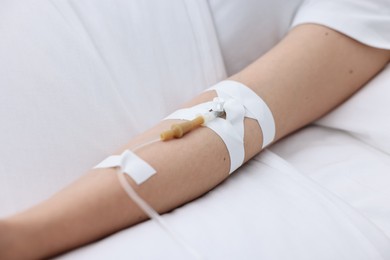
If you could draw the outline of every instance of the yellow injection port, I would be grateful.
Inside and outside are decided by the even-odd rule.
[[[170,140],[174,138],[180,138],[184,136],[187,133],[196,128],[197,128],[203,124],[204,124],[205,120],[203,116],[199,116],[194,119],[190,121],[186,121],[182,123],[172,125],[170,130],[165,131],[160,134],[160,138],[162,141],[166,141]]]

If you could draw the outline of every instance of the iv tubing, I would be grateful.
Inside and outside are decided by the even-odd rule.
[[[117,176],[120,183],[122,187],[130,198],[138,205],[149,218],[159,225],[161,229],[165,231],[170,237],[190,254],[195,259],[205,259],[197,251],[190,246],[176,233],[172,230],[158,213],[147,203],[139,196],[128,182],[121,168],[118,168],[117,172]],[[181,138],[187,133],[214,119],[218,116],[221,115],[221,111],[209,111],[209,113],[202,115],[198,116],[192,120],[183,122],[179,124],[173,124],[170,130],[165,131],[161,133],[160,137],[134,147],[135,148],[129,149],[133,152],[138,150],[151,144],[156,143],[160,141],[166,141],[170,140],[174,138]]]
[[[187,243],[177,233],[173,231],[158,213],[147,203],[139,196],[128,182],[125,176],[120,167],[118,167],[117,174],[118,179],[122,187],[127,194],[143,211],[150,219],[157,223],[160,228],[164,231],[178,244],[194,258],[192,259],[206,259]],[[154,143],[161,141],[162,140],[158,138],[139,145],[131,149],[133,152]]]
[[[185,242],[178,234],[174,232],[157,212],[138,195],[131,186],[126,179],[124,175],[119,168],[117,172],[118,180],[119,178],[120,183],[126,192],[129,197],[141,208],[148,217],[157,223],[159,227],[163,230],[177,243],[186,250],[189,254],[193,256],[194,259],[205,259],[199,253]]]

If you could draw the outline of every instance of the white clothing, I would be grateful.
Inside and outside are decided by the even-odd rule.
[[[226,68],[228,75],[236,73],[270,49],[293,27],[305,23],[315,23],[330,27],[347,35],[365,44],[379,48],[390,49],[390,1],[386,0],[285,0],[262,1],[256,0],[227,1],[223,0],[209,0]]]

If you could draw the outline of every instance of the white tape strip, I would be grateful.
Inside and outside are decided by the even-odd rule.
[[[216,118],[216,119],[208,123],[206,126],[214,131],[222,139],[226,146],[229,154],[230,160],[230,169],[229,173],[233,172],[242,165],[245,157],[245,151],[242,140],[242,136],[237,133],[235,128],[226,120],[220,118]]]
[[[260,127],[262,131],[263,137],[263,141],[262,148],[263,148],[270,144],[274,140],[276,131],[275,128],[275,122],[271,111],[265,102],[252,90],[243,84],[230,80],[226,80],[219,83],[208,89],[209,90],[215,90],[218,96],[225,99],[232,98],[236,100],[245,107],[246,111],[245,116],[252,118],[257,120]]]
[[[230,157],[230,169],[229,173],[231,173],[241,166],[244,160],[245,154],[243,143],[244,126],[243,125],[245,110],[243,106],[231,98],[224,102],[224,108],[226,115],[226,120],[221,118],[217,118],[209,122],[204,125],[212,130],[222,139],[226,146]],[[213,102],[206,102],[187,109],[181,109],[176,111],[164,119],[172,119],[191,120],[200,114],[206,113],[216,104]]]
[[[110,156],[93,168],[103,168],[120,167],[124,173],[126,173],[135,181],[138,186],[155,174],[156,170],[130,150],[126,150],[120,155],[116,155]]]
[[[219,98],[224,99],[223,108],[226,114],[226,119],[218,118],[212,121],[208,122],[205,126],[213,130],[218,135],[219,135],[225,144],[229,153],[231,163],[230,168],[230,174],[242,165],[245,156],[244,143],[244,117],[248,117],[256,119],[263,133],[263,148],[272,142],[275,136],[275,123],[272,113],[265,102],[253,91],[244,85],[238,82],[226,80],[219,83],[208,89],[216,91]],[[164,119],[174,119],[191,120],[200,114],[207,113],[215,104],[212,102],[206,102],[190,108],[178,110]]]

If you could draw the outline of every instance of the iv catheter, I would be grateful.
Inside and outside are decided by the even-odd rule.
[[[214,98],[212,105],[214,107],[207,112],[203,114],[198,115],[197,117],[192,120],[172,125],[170,130],[165,131],[160,134],[161,141],[167,141],[176,138],[180,138],[189,132],[203,125],[204,125],[218,117],[223,117],[225,114],[223,107],[224,101],[220,98]]]

